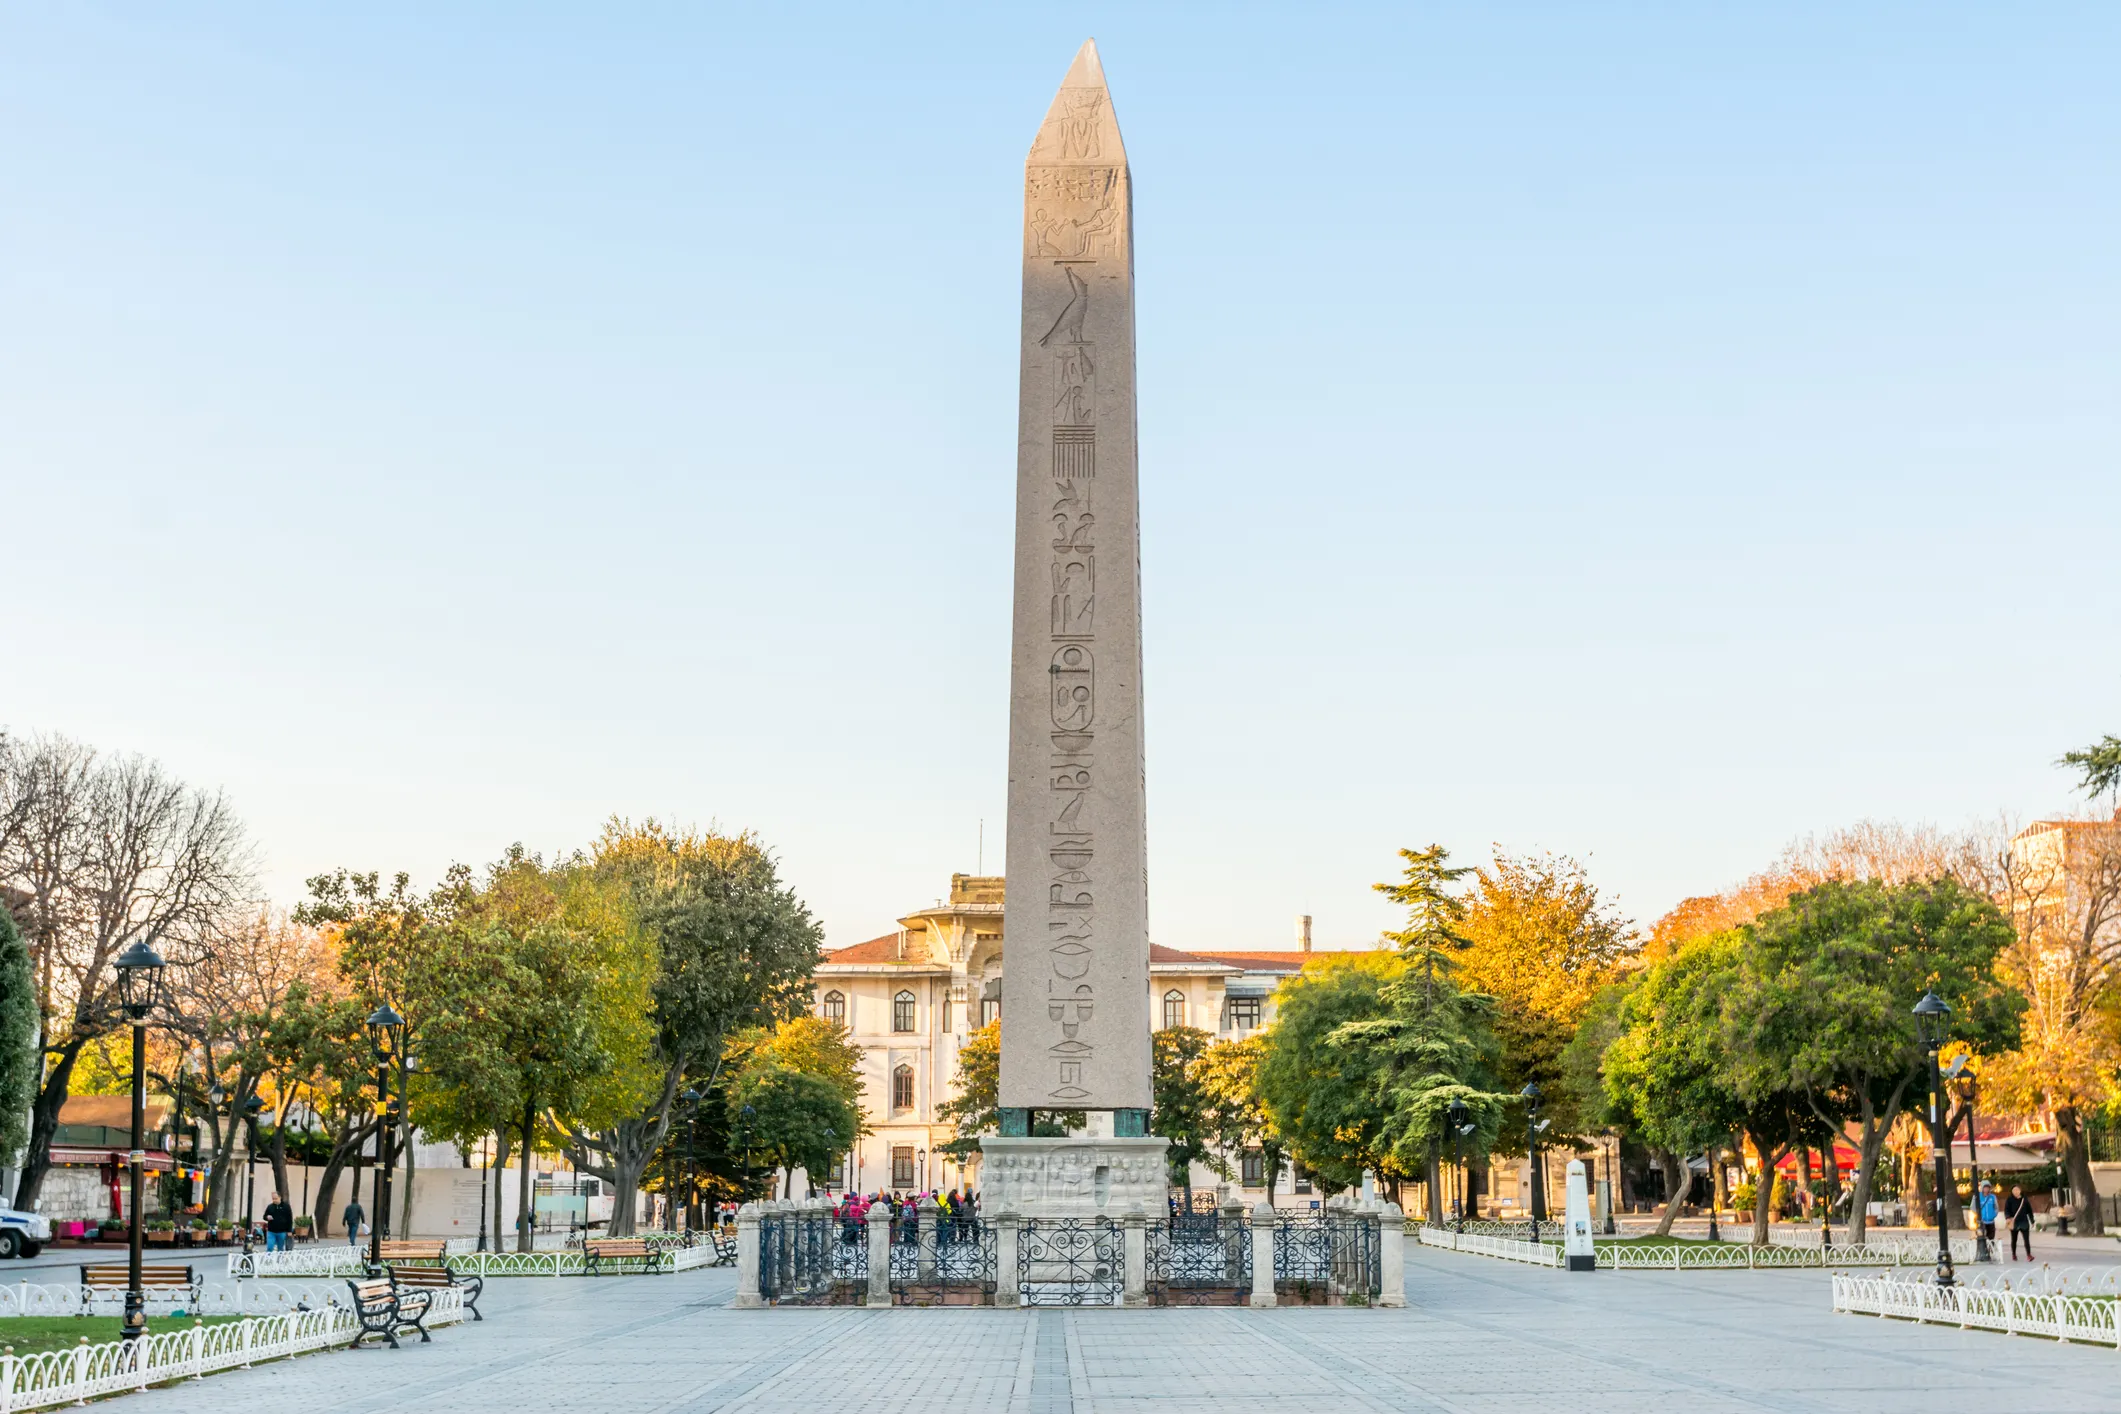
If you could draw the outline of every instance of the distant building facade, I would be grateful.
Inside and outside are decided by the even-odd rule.
[[[945,1189],[977,1181],[978,1159],[960,1165],[938,1149],[954,1137],[953,1126],[936,1118],[938,1109],[954,1096],[959,1054],[970,1032],[1000,1016],[1004,954],[1002,877],[954,874],[947,898],[900,918],[898,931],[829,953],[814,974],[813,1008],[818,1016],[843,1024],[860,1050],[866,1119],[872,1130],[822,1186],[863,1191]],[[1309,918],[1301,920],[1294,950],[1186,952],[1152,945],[1148,1015],[1151,1029],[1191,1025],[1222,1039],[1239,1039],[1272,1024],[1277,988],[1309,961]],[[1233,1187],[1255,1202],[1264,1197],[1267,1176],[1256,1156],[1235,1155]],[[1286,1168],[1277,1181],[1277,1202],[1302,1206],[1312,1200],[1308,1185]],[[1206,1169],[1195,1169],[1196,1188],[1212,1189],[1220,1180]]]

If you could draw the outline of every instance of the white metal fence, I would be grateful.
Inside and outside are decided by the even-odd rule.
[[[2115,1316],[2121,1305],[2113,1296],[2090,1292],[2074,1293],[2063,1286],[2047,1290],[2013,1289],[2008,1281],[1941,1288],[1930,1282],[1885,1275],[1836,1274],[1833,1279],[1833,1308],[1836,1313],[1865,1314],[2052,1338],[2121,1348],[2121,1327]]]
[[[1823,1268],[1834,1266],[1930,1266],[1935,1260],[1936,1247],[1899,1242],[1887,1244],[1840,1244],[1828,1247],[1745,1243],[1603,1244],[1596,1247],[1596,1267],[1610,1270],[1649,1270]],[[1423,1246],[1471,1253],[1550,1267],[1562,1267],[1562,1245],[1543,1241],[1538,1243],[1481,1233],[1462,1233],[1426,1226],[1420,1230]],[[1971,1263],[1974,1253],[1971,1239],[1952,1239],[1954,1263]]]
[[[23,1356],[0,1355],[0,1414],[66,1405],[217,1371],[352,1343],[360,1328],[357,1320],[346,1306],[333,1305],[211,1326],[200,1324],[152,1334],[136,1342],[115,1341]],[[435,1289],[427,1321],[431,1325],[456,1323],[464,1316],[459,1292]]]
[[[343,1284],[318,1286],[267,1282],[247,1282],[205,1287],[198,1291],[147,1288],[143,1293],[149,1314],[210,1315],[263,1315],[349,1304],[349,1292]],[[122,1315],[125,1291],[66,1284],[37,1285],[25,1281],[0,1288],[0,1319],[22,1316]],[[5,1328],[0,1328],[0,1343],[4,1343]]]

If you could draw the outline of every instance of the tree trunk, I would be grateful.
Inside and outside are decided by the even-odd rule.
[[[1849,1241],[1853,1244],[1864,1243],[1867,1227],[1867,1206],[1879,1157],[1887,1134],[1898,1115],[1909,1080],[1905,1076],[1893,1091],[1882,1114],[1875,1107],[1867,1091],[1862,1094],[1858,1142],[1859,1166],[1851,1187],[1851,1211],[1848,1219]]]
[[[1720,1212],[1729,1207],[1724,1158],[1724,1146],[1720,1143],[1709,1146],[1704,1155],[1709,1171],[1712,1204],[1715,1211]]]
[[[205,1218],[212,1223],[229,1216],[227,1185],[230,1161],[227,1149],[223,1142],[218,1116],[212,1122],[212,1130],[214,1157],[208,1168],[208,1195]]]
[[[2062,1106],[2054,1111],[2060,1151],[2072,1198],[2072,1216],[2075,1235],[2098,1236],[2105,1234],[2102,1207],[2090,1166],[2087,1138],[2082,1116],[2074,1106]]]
[[[1767,1245],[1770,1239],[1770,1224],[1772,1216],[1772,1195],[1777,1165],[1790,1146],[1785,1142],[1770,1152],[1762,1141],[1755,1135],[1753,1144],[1761,1165],[1761,1175],[1757,1182],[1752,1216],[1753,1228],[1750,1240],[1754,1245]]]
[[[496,1127],[495,1136],[495,1148],[492,1172],[489,1176],[492,1193],[491,1225],[492,1229],[492,1251],[498,1253],[505,1250],[505,1224],[503,1216],[504,1180],[509,1152],[509,1143],[505,1124]]]
[[[1428,1152],[1425,1173],[1425,1205],[1428,1223],[1433,1226],[1442,1226],[1444,1221],[1442,1209],[1441,1182],[1441,1163],[1440,1142],[1432,1140]],[[1271,1187],[1269,1198],[1271,1204]]]
[[[356,1164],[355,1192],[358,1197],[358,1154],[363,1138],[363,1125],[355,1120],[348,1120],[346,1126],[338,1133],[319,1179],[313,1199],[313,1216],[318,1239],[326,1236],[339,1216],[333,1209],[336,1186],[344,1170],[350,1162]]]
[[[398,1231],[401,1238],[409,1239],[413,1236],[412,1217],[414,1206],[414,1180],[416,1173],[417,1161],[412,1129],[408,1121],[402,1127],[402,1133],[398,1145],[403,1157],[403,1193]]]
[[[526,1253],[532,1251],[534,1243],[531,1221],[532,1203],[532,1187],[531,1168],[534,1145],[535,1105],[534,1094],[526,1095],[520,1132],[522,1136],[519,1182],[519,1209],[517,1221],[518,1239],[517,1251]]]
[[[1673,1223],[1690,1183],[1690,1175],[1683,1167],[1677,1154],[1667,1149],[1658,1149],[1653,1151],[1659,1170],[1664,1175],[1667,1197],[1654,1234],[1660,1238],[1669,1237]]]
[[[52,1052],[55,1058],[32,1105],[30,1132],[13,1203],[18,1210],[33,1211],[45,1177],[51,1167],[50,1148],[58,1123],[58,1114],[69,1094],[71,1076],[81,1049],[89,1038],[78,1036]]]
[[[274,1176],[275,1189],[283,1199],[291,1202],[291,1188],[287,1173],[284,1115],[280,1123],[276,1127],[274,1137],[268,1152],[270,1166]]]

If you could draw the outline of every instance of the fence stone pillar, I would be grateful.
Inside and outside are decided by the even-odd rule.
[[[1386,1202],[1380,1211],[1380,1234],[1379,1265],[1381,1290],[1377,1302],[1382,1307],[1404,1307],[1406,1303],[1404,1269],[1404,1247],[1406,1232],[1406,1216],[1397,1204]]]
[[[999,1308],[1014,1308],[1020,1304],[1020,1287],[1018,1265],[1019,1215],[1005,1210],[995,1215],[993,1222],[993,1239],[996,1244],[996,1282],[995,1305]]]
[[[1254,1207],[1249,1215],[1250,1237],[1252,1245],[1252,1284],[1249,1303],[1256,1308],[1271,1308],[1277,1305],[1275,1286],[1275,1229],[1277,1218],[1276,1210],[1263,1200]]]
[[[865,1304],[872,1306],[888,1306],[892,1304],[890,1285],[891,1236],[890,1227],[891,1205],[887,1202],[871,1203],[865,1215],[868,1274]]]
[[[764,1305],[760,1292],[760,1259],[759,1209],[756,1202],[748,1202],[740,1207],[737,1217],[737,1252],[738,1290],[732,1306],[738,1309],[758,1309]]]
[[[1251,1240],[1247,1225],[1247,1211],[1240,1199],[1230,1198],[1219,1206],[1216,1230],[1222,1250],[1223,1269],[1233,1284],[1242,1268],[1246,1244]]]
[[[1145,1212],[1134,1210],[1124,1214],[1124,1265],[1123,1306],[1140,1307],[1147,1305],[1147,1221]]]

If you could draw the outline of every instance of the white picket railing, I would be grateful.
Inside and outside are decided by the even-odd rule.
[[[1603,1244],[1596,1247],[1596,1267],[1611,1270],[1645,1270],[1823,1268],[1831,1266],[1927,1266],[1934,1262],[1935,1248],[1906,1243],[1799,1247],[1776,1244],[1762,1246],[1749,1243],[1678,1243],[1657,1245]],[[1473,1232],[1461,1233],[1426,1226],[1421,1229],[1421,1245],[1559,1268],[1563,1265],[1561,1243],[1537,1243]],[[1972,1263],[1972,1240],[1953,1238],[1954,1262]]]
[[[1477,1233],[1457,1233],[1447,1229],[1424,1227],[1420,1234],[1421,1245],[1471,1253],[1553,1268],[1561,1264],[1561,1249],[1557,1246]]]
[[[208,1315],[263,1315],[349,1303],[349,1293],[343,1285],[316,1286],[258,1282],[205,1286],[198,1292],[148,1288],[143,1293],[149,1314]],[[70,1316],[123,1314],[124,1291],[67,1284],[38,1286],[25,1281],[0,1288],[0,1320],[20,1316]],[[0,1343],[4,1343],[4,1327],[0,1327]]]
[[[181,1329],[152,1333],[136,1342],[114,1341],[22,1356],[0,1355],[0,1414],[66,1405],[171,1381],[351,1343],[359,1332],[359,1323],[347,1307],[333,1305],[209,1326],[196,1323]],[[463,1320],[460,1292],[437,1289],[426,1320],[431,1327]]]
[[[1932,1282],[1889,1276],[1863,1276],[1837,1273],[1833,1279],[1833,1309],[1836,1313],[1867,1314],[2015,1334],[2027,1334],[2121,1348],[2121,1323],[2115,1319],[2121,1304],[2111,1296],[2035,1290],[2014,1290],[2006,1283],[1938,1287]]]

